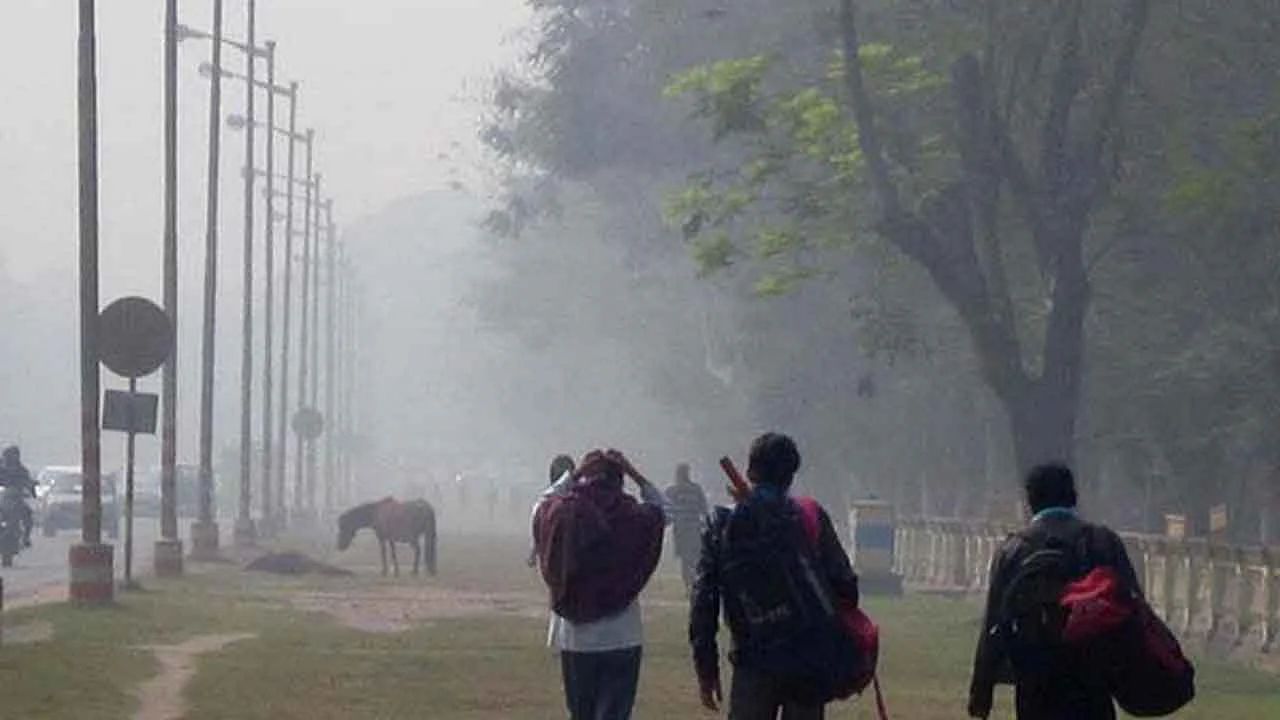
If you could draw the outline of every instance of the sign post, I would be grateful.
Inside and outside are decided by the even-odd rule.
[[[136,297],[127,297],[115,301],[102,311],[99,321],[101,362],[116,374],[128,379],[128,392],[108,391],[104,400],[103,429],[126,433],[125,504],[125,527],[124,589],[134,589],[138,587],[133,578],[135,463],[135,439],[138,432],[153,434],[156,428],[157,395],[137,393],[137,379],[155,372],[165,363],[171,352],[174,341],[172,325],[167,314],[151,301]]]

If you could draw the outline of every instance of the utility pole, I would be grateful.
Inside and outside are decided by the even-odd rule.
[[[254,143],[256,127],[255,103],[256,55],[256,0],[247,0],[246,99],[246,114],[249,121],[245,126],[244,225],[242,296],[241,406],[239,455],[240,465],[239,512],[234,530],[235,543],[239,546],[252,546],[256,539],[256,532],[251,513],[251,488],[253,443],[251,418],[253,355],[253,298],[254,172]]]
[[[335,316],[337,287],[336,266],[337,257],[336,252],[337,239],[333,215],[333,204],[331,200],[327,206],[326,213],[328,245],[326,254],[327,258],[327,278],[325,318],[326,322],[324,416],[330,430],[324,435],[324,513],[326,518],[333,513],[335,496],[334,455],[334,443],[338,428],[335,411],[335,330]]]
[[[337,249],[336,329],[335,342],[337,348],[334,371],[337,387],[335,398],[335,416],[333,420],[334,432],[330,439],[336,449],[336,495],[338,505],[344,505],[349,501],[346,485],[346,460],[347,456],[346,423],[346,377],[347,367],[346,354],[347,332],[346,315],[347,291],[347,265],[345,245],[340,245]]]
[[[287,445],[289,426],[289,365],[291,330],[292,281],[294,221],[295,154],[298,135],[296,125],[297,111],[298,83],[293,81],[290,85],[289,138],[287,157],[287,176],[285,225],[284,270],[282,298],[281,379],[281,391],[277,454],[278,474],[277,496],[279,525],[283,526],[286,521],[288,505],[286,491],[287,463]]]
[[[218,235],[218,189],[220,156],[223,0],[213,0],[213,34],[210,83],[209,154],[207,186],[206,235],[203,308],[204,312],[202,347],[200,426],[200,477],[199,518],[192,528],[192,556],[198,559],[215,559],[219,553],[219,532],[215,515],[212,461],[213,447],[213,411],[215,372],[215,337]]]
[[[261,490],[261,513],[262,531],[271,536],[276,531],[272,486],[274,481],[273,466],[273,352],[274,310],[274,191],[275,169],[274,164],[275,128],[275,41],[267,41],[265,45],[267,57],[267,91],[266,198],[264,240],[264,320],[262,392],[263,396],[262,423]]]
[[[165,156],[164,184],[163,293],[164,308],[173,331],[174,343],[162,371],[161,485],[161,538],[156,544],[154,552],[154,569],[158,577],[180,576],[183,571],[183,545],[179,536],[176,507],[177,383],[178,274],[177,266],[178,146],[177,96],[178,92],[178,17],[177,0],[166,0],[164,54],[164,134]]]
[[[299,374],[298,405],[299,412],[307,406],[309,365],[308,320],[310,301],[310,273],[309,268],[311,261],[312,213],[313,197],[318,194],[319,187],[318,178],[313,177],[314,130],[307,130],[307,141],[306,179],[310,182],[305,186],[303,244],[303,249],[301,265],[302,283],[300,310]],[[301,516],[305,510],[305,472],[304,439],[301,433],[296,433],[295,472],[295,512]]]
[[[70,581],[69,593],[73,602],[93,605],[110,603],[114,595],[113,547],[101,543],[101,455],[99,421],[100,380],[98,338],[99,290],[98,281],[99,232],[97,92],[96,73],[96,9],[94,0],[79,0],[78,79],[79,268],[81,404],[82,541],[69,549]]]
[[[322,262],[320,251],[320,243],[322,235],[321,214],[323,203],[321,199],[322,177],[317,173],[315,180],[315,201],[312,205],[314,216],[312,223],[312,255],[311,262],[307,267],[307,272],[311,275],[310,344],[309,348],[311,373],[308,393],[307,406],[314,411],[319,409],[318,393],[320,369],[319,354],[320,318],[320,269]],[[306,495],[307,509],[314,521],[317,508],[317,490],[316,486],[317,472],[316,438],[308,437],[306,441]]]

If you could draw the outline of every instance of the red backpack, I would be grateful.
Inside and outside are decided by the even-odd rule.
[[[871,684],[876,694],[877,708],[881,720],[887,720],[888,716],[876,672],[879,647],[879,630],[875,623],[854,603],[842,598],[836,598],[837,610],[843,629],[853,639],[854,643],[866,656],[865,670],[852,677],[841,691],[840,699],[846,699],[863,691]],[[806,497],[793,498],[799,510],[806,537],[815,550],[819,545],[820,528],[820,506],[814,499]]]
[[[1144,599],[1126,591],[1123,583],[1112,567],[1098,567],[1066,587],[1060,601],[1067,615],[1062,635],[1064,643],[1075,646],[1095,646],[1105,651],[1097,655],[1110,659],[1105,671],[1111,695],[1127,713],[1136,717],[1158,717],[1171,714],[1190,702],[1195,696],[1194,668],[1183,652],[1176,638]]]

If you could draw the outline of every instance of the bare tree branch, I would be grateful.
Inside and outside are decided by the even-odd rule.
[[[845,71],[844,80],[858,129],[859,144],[867,163],[886,221],[896,222],[902,214],[901,201],[884,156],[881,140],[875,126],[874,109],[865,86],[853,0],[841,0],[840,13]]]
[[[1130,0],[1125,12],[1125,36],[1104,93],[1102,105],[1092,137],[1086,151],[1090,153],[1088,165],[1091,171],[1092,186],[1089,201],[1095,201],[1109,192],[1112,181],[1112,173],[1103,171],[1102,158],[1107,144],[1114,136],[1125,97],[1132,80],[1143,35],[1148,24],[1150,15],[1150,0]]]
[[[1041,133],[1041,170],[1044,192],[1057,196],[1066,189],[1071,165],[1068,136],[1070,128],[1070,115],[1080,89],[1083,78],[1080,57],[1080,22],[1083,0],[1062,0],[1066,17],[1062,21],[1066,27],[1056,69],[1051,83],[1048,109]],[[1055,16],[1054,25],[1059,22]]]

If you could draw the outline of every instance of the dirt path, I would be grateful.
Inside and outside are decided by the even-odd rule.
[[[155,654],[160,664],[160,671],[157,676],[139,686],[136,693],[140,704],[134,720],[180,720],[187,710],[182,692],[195,673],[197,656],[220,650],[230,644],[254,637],[250,634],[199,635],[178,645],[149,647]]]
[[[309,592],[290,594],[289,601],[292,606],[305,611],[326,613],[348,627],[366,632],[383,633],[402,632],[422,623],[442,619],[502,615],[540,617],[545,614],[544,601],[536,596],[520,593],[494,593],[472,592],[432,586],[396,586],[370,589],[354,592]]]

